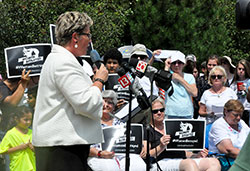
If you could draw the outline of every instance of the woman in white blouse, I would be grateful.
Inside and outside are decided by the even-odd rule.
[[[227,76],[225,71],[223,67],[219,66],[216,66],[210,71],[208,79],[209,85],[210,83],[212,87],[204,92],[201,98],[200,103],[200,108],[199,110],[200,118],[205,118],[208,124],[212,123],[217,119],[223,116],[223,107],[226,102],[231,99],[237,99],[237,96],[235,92],[231,89],[225,86],[225,84],[227,80]]]

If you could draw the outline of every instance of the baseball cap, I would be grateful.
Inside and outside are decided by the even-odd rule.
[[[196,62],[196,56],[192,54],[190,54],[186,56],[186,61],[189,61]]]
[[[172,63],[178,60],[184,63],[185,65],[186,61],[185,56],[182,52],[178,51],[177,51],[171,55],[171,63]]]

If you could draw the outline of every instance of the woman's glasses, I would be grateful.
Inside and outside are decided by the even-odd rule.
[[[211,75],[211,79],[217,79],[215,78],[220,79],[224,76],[222,75]]]
[[[165,109],[163,108],[158,109],[152,110],[152,113],[155,114],[157,114],[160,110],[160,112],[164,112]]]

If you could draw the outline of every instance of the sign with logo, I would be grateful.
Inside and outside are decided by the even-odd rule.
[[[167,150],[200,150],[204,149],[205,141],[205,129],[206,123],[205,125],[205,120],[191,119],[166,119],[165,121],[164,119],[165,128],[165,132],[171,136],[171,138],[170,142],[167,146]]]
[[[105,143],[102,143],[102,150],[110,151],[114,151],[116,153],[126,153],[126,125],[119,125],[115,126],[105,127],[104,126],[103,131]],[[142,149],[143,131],[143,126],[140,124],[131,124],[130,137],[130,153],[139,154],[140,154]]]
[[[44,62],[46,58],[51,51],[51,45],[49,44],[26,44],[28,45],[23,45],[12,47],[6,48],[4,49],[6,62],[7,74],[8,78],[10,78],[21,77],[23,69],[26,69],[26,71],[31,70],[30,76],[40,75],[41,69]]]

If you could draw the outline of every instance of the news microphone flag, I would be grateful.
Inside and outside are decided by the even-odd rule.
[[[124,88],[132,84],[134,80],[132,76],[128,71],[127,73],[119,78],[118,81],[123,88]]]
[[[138,61],[136,68],[136,70],[142,73],[145,73],[146,69],[148,64],[146,62],[142,61]]]

